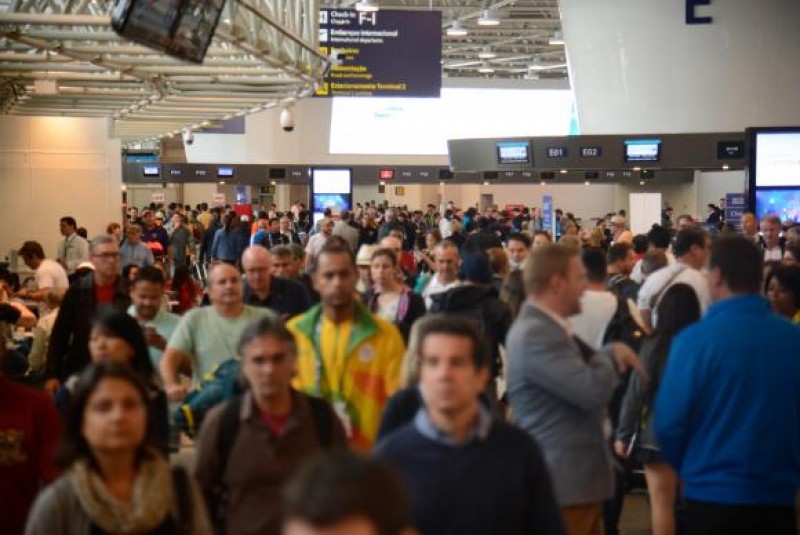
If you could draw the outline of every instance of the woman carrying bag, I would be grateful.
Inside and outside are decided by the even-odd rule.
[[[151,444],[151,414],[147,387],[137,373],[124,364],[108,361],[91,366],[81,376],[71,401],[59,451],[56,459],[64,474],[40,494],[30,514],[25,534],[33,535],[135,534],[139,535],[212,534],[202,497],[195,484],[182,468],[171,469],[167,461]]]

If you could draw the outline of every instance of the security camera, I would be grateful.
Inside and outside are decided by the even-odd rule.
[[[189,129],[185,129],[184,131],[183,129],[183,140],[186,145],[192,145],[194,142],[194,136],[193,131]]]
[[[295,121],[293,111],[289,108],[282,108],[280,115],[280,122],[282,129],[286,132],[292,132],[295,127]]]

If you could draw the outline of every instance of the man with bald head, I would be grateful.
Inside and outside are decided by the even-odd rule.
[[[160,371],[168,397],[173,401],[181,401],[188,391],[187,387],[179,382],[178,377],[179,371],[190,370],[195,383],[199,383],[201,379],[223,362],[232,359],[239,359],[236,344],[245,328],[256,319],[273,314],[268,310],[244,304],[242,278],[237,269],[232,264],[220,263],[212,264],[208,277],[208,294],[212,305],[192,309],[183,317],[170,338],[161,360]]]
[[[242,264],[245,274],[245,282],[243,294],[243,300],[245,304],[267,308],[279,315],[288,318],[305,312],[311,307],[311,299],[305,287],[299,282],[286,278],[277,277],[272,275],[272,255],[267,249],[260,245],[254,245],[245,250],[242,257]]]

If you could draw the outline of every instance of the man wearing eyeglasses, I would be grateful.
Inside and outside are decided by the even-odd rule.
[[[125,312],[131,303],[127,283],[120,275],[120,261],[119,246],[110,235],[96,236],[89,244],[89,259],[95,267],[94,271],[79,279],[67,290],[53,328],[48,351],[46,368],[48,377],[45,387],[52,394],[66,378],[78,373],[91,361],[88,346],[92,318],[103,309],[111,308]]]

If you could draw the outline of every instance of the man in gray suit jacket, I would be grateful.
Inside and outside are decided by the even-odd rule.
[[[603,533],[602,502],[611,496],[613,489],[612,459],[607,445],[604,427],[606,407],[619,380],[619,375],[631,368],[643,373],[637,357],[626,345],[614,343],[597,353],[574,336],[567,317],[580,312],[580,298],[587,286],[586,270],[577,250],[563,245],[550,244],[533,251],[525,270],[525,286],[529,296],[507,337],[508,367],[508,395],[517,423],[538,442],[544,454],[567,530],[572,535],[594,535]]]

